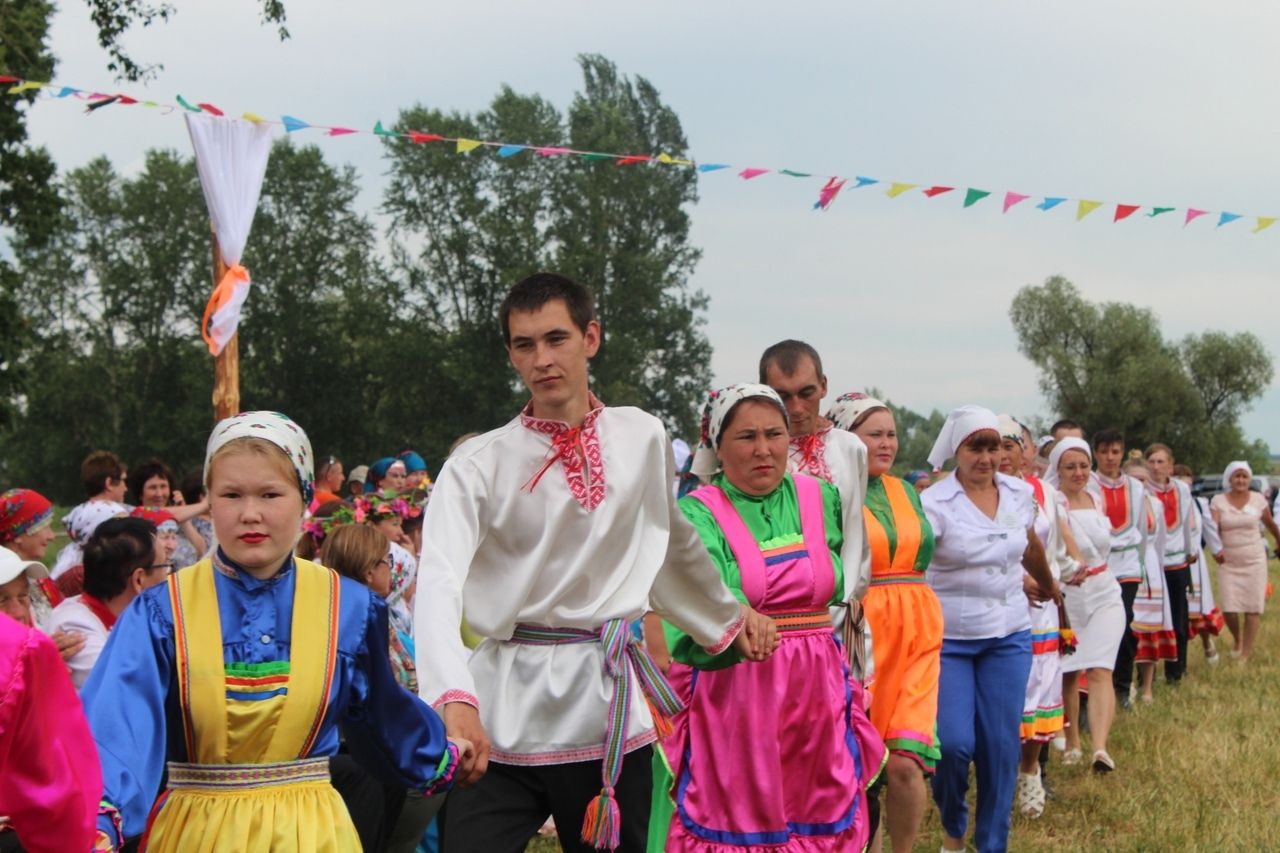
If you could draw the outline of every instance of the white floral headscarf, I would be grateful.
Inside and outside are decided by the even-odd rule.
[[[314,494],[314,458],[309,440],[303,429],[284,414],[268,411],[252,411],[239,414],[221,421],[214,428],[209,439],[206,452],[204,470],[204,481],[207,488],[210,474],[209,463],[216,451],[231,441],[240,438],[258,438],[277,446],[287,455],[295,470],[305,506],[309,505]]]
[[[836,428],[845,431],[849,431],[861,416],[873,409],[880,408],[888,410],[888,406],[880,400],[858,392],[851,392],[839,396],[826,415],[827,419],[833,422]]]
[[[783,416],[784,422],[788,422],[785,406],[775,390],[766,385],[753,383],[740,383],[710,392],[702,413],[700,442],[694,456],[691,472],[705,481],[719,471],[721,466],[716,453],[726,418],[737,404],[748,399],[764,399],[776,405]]]

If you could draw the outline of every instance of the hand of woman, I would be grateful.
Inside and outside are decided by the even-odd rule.
[[[778,646],[780,641],[778,636],[776,623],[770,618],[749,607],[744,606],[746,617],[742,628],[734,641],[734,645],[744,659],[758,662],[766,660]]]
[[[1072,586],[1079,586],[1085,581],[1088,576],[1088,567],[1080,566],[1070,578],[1065,581],[1066,584]]]
[[[82,634],[63,631],[57,631],[50,636],[54,642],[61,657],[66,662],[79,653],[85,644],[85,639]]]
[[[1213,555],[1215,562],[1221,565],[1224,561],[1224,552],[1218,552]]]
[[[1033,607],[1042,607],[1043,603],[1052,599],[1052,595],[1046,595],[1037,581],[1024,571],[1022,582],[1024,593]]]
[[[185,497],[180,490],[175,490],[171,493],[170,502],[170,506],[185,506]]]

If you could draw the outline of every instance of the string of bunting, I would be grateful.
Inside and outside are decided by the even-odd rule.
[[[788,168],[778,169],[734,166],[727,163],[678,158],[667,154],[626,154],[448,136],[422,131],[398,131],[385,128],[380,120],[369,130],[348,126],[315,124],[287,114],[273,120],[248,111],[240,115],[245,121],[282,126],[287,134],[311,130],[332,137],[364,134],[387,139],[400,139],[415,144],[450,144],[459,155],[478,149],[492,149],[498,157],[509,158],[526,152],[545,157],[569,157],[588,162],[612,162],[618,168],[643,164],[694,169],[700,173],[728,171],[747,181],[771,174],[796,179],[814,179],[823,181],[812,208],[826,211],[845,188],[851,191],[873,187],[893,199],[915,191],[931,199],[952,194],[963,198],[962,209],[973,207],[994,195],[1004,215],[1025,202],[1035,200],[1034,209],[1045,212],[1074,204],[1077,223],[1104,206],[1112,209],[1112,223],[1119,223],[1143,211],[1147,219],[1181,213],[1183,228],[1204,217],[1216,218],[1218,228],[1242,219],[1253,219],[1252,234],[1264,231],[1280,220],[1280,216],[1251,215],[1201,208],[1119,203],[1065,196],[1046,196],[1010,191],[999,193],[979,188],[891,181],[863,176],[822,175]],[[73,99],[85,102],[87,113],[111,106],[138,106],[168,113],[178,110],[224,117],[224,111],[208,102],[193,103],[178,94],[175,104],[135,98],[121,93],[110,93],[0,75],[0,83],[11,96],[31,92],[54,99]]]

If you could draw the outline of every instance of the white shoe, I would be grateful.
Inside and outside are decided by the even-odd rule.
[[[1056,735],[1052,741],[1052,745],[1055,750],[1059,752],[1065,752],[1066,748],[1066,738],[1062,735]]]
[[[1062,763],[1067,766],[1079,765],[1082,761],[1083,755],[1081,748],[1074,748],[1064,752]]]
[[[1032,818],[1039,818],[1044,812],[1046,796],[1039,773],[1031,774],[1024,774],[1020,772],[1017,777],[1015,793],[1015,799],[1019,813]]]

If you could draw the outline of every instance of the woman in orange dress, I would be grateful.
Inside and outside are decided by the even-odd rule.
[[[870,718],[889,750],[885,820],[894,852],[911,851],[928,799],[923,777],[931,775],[940,756],[935,730],[943,625],[940,603],[924,577],[934,549],[934,536],[914,487],[889,474],[899,447],[893,414],[883,402],[859,393],[841,395],[827,416],[839,428],[854,432],[868,448],[868,483],[864,514],[870,553],[870,585],[861,605],[872,639],[873,670],[867,686],[872,696]]]

